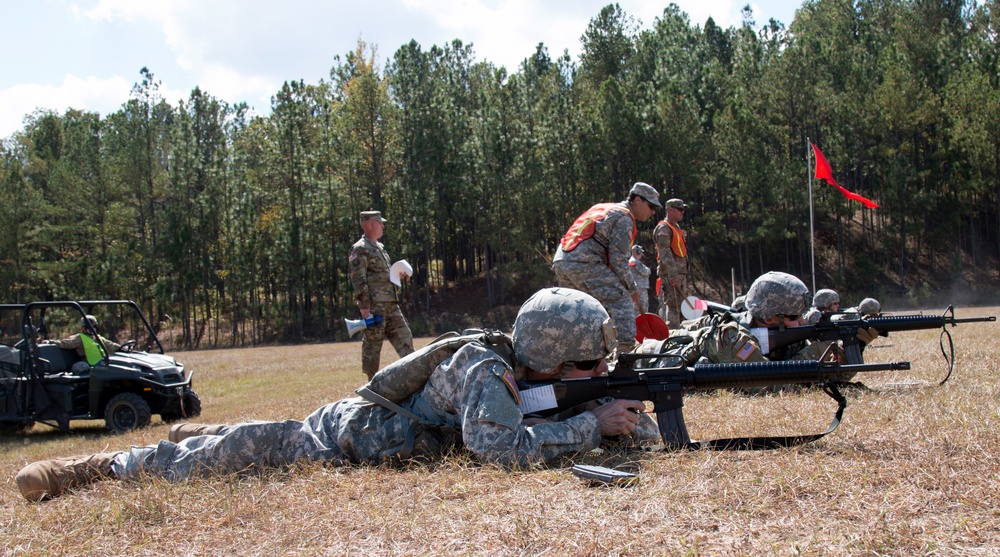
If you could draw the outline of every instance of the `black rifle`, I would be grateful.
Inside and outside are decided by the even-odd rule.
[[[523,408],[528,416],[547,417],[588,402],[607,398],[652,401],[663,443],[670,448],[751,449],[772,448],[796,445],[815,440],[833,431],[839,424],[846,401],[830,378],[836,374],[910,369],[909,362],[852,365],[807,360],[726,364],[699,364],[689,368],[674,355],[628,353],[619,356],[615,370],[604,377],[523,382],[519,384]],[[694,390],[733,389],[817,382],[824,384],[824,391],[838,402],[839,406],[830,428],[824,433],[804,436],[724,439],[692,443],[687,431],[682,414],[684,392]],[[635,362],[646,359],[669,361],[669,366],[636,369]]]
[[[762,352],[769,354],[805,340],[834,341],[841,340],[849,364],[863,364],[863,347],[857,336],[859,328],[874,328],[879,331],[879,336],[887,336],[892,332],[941,328],[951,344],[951,338],[944,326],[976,322],[996,322],[996,316],[955,318],[953,306],[949,306],[941,315],[910,314],[893,316],[882,316],[861,318],[858,314],[837,314],[825,315],[817,325],[782,328],[767,328],[766,343],[761,329],[751,329],[755,336],[760,340]],[[944,348],[942,337],[942,353]]]

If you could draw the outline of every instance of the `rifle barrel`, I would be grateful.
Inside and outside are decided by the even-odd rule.
[[[984,322],[989,322],[997,320],[995,316],[960,318],[941,315],[901,315],[899,316],[891,316],[871,317],[861,321],[865,326],[872,327],[880,331],[891,332],[910,330],[932,329],[961,323]]]
[[[898,362],[838,365],[810,360],[798,360],[794,361],[741,363],[733,364],[699,364],[694,366],[694,385],[688,385],[697,389],[738,388],[801,383],[820,382],[828,379],[833,375],[844,373],[903,370],[910,370],[909,362]]]

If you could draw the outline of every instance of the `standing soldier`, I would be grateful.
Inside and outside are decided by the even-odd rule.
[[[657,208],[662,207],[658,192],[649,184],[638,182],[631,187],[627,200],[617,203],[601,203],[593,206],[576,219],[562,238],[553,258],[552,267],[560,286],[582,291],[599,300],[614,321],[618,336],[620,353],[629,351],[635,342],[636,320],[640,310],[640,295],[628,263],[637,231],[636,220],[645,221],[654,215]]]
[[[644,250],[641,245],[636,244],[632,248],[632,255],[629,261],[629,265],[632,271],[634,279],[639,290],[640,304],[640,314],[645,313],[649,311],[648,295],[649,287],[649,278],[651,271],[641,260]]]
[[[383,234],[385,220],[379,211],[365,211],[360,213],[360,223],[364,233],[363,237],[352,246],[349,257],[350,276],[355,292],[356,303],[363,318],[371,316],[381,317],[381,322],[377,322],[363,331],[362,352],[362,370],[370,380],[380,368],[380,357],[383,341],[387,336],[400,358],[414,352],[412,334],[400,309],[397,289],[390,281],[390,258],[379,240]]]
[[[677,224],[683,219],[687,204],[680,199],[674,198],[666,202],[666,218],[660,221],[654,229],[654,237],[657,245],[658,299],[660,303],[660,315],[667,323],[670,329],[681,328],[681,317],[680,308],[687,296],[687,251],[684,232]]]

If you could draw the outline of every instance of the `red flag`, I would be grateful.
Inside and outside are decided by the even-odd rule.
[[[869,208],[873,209],[878,208],[878,204],[862,196],[849,191],[838,184],[833,177],[832,173],[832,169],[828,161],[816,145],[811,144],[816,156],[816,171],[815,178],[819,179],[822,178],[841,192],[845,197],[859,202]]]

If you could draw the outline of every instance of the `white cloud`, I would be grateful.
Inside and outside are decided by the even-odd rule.
[[[248,105],[265,112],[270,110],[270,97],[278,92],[281,86],[280,81],[264,76],[242,75],[233,69],[220,65],[208,64],[198,70],[200,76],[198,83],[202,90],[217,98],[226,100],[231,103],[239,102],[243,99]]]
[[[183,69],[194,70],[202,64],[205,47],[205,39],[189,32],[191,24],[209,14],[202,13],[204,5],[188,0],[147,0],[138,2],[131,0],[101,0],[91,9],[85,11],[74,5],[74,13],[94,22],[106,22],[113,23],[119,21],[129,22],[135,19],[145,19],[156,23],[163,31],[166,44],[174,51],[178,65]]]
[[[544,42],[551,56],[557,57],[566,49],[575,60],[581,49],[580,39],[589,23],[608,2],[604,1],[554,0],[543,2],[528,0],[402,0],[404,7],[412,12],[424,15],[439,25],[450,38],[474,37],[474,49],[479,60],[488,60],[513,72],[523,59],[533,54],[538,42]],[[680,9],[688,14],[692,24],[702,26],[711,14],[721,27],[741,24],[740,11],[746,0],[679,0]],[[627,16],[641,24],[641,29],[650,29],[667,5],[663,0],[618,0],[618,4]]]
[[[259,109],[268,107],[270,96],[280,88],[281,79],[265,74],[241,71],[231,63],[238,60],[218,54],[225,51],[227,40],[236,44],[233,51],[240,52],[240,44],[264,40],[259,34],[245,32],[254,22],[269,21],[256,8],[266,10],[268,6],[255,6],[230,0],[217,0],[209,3],[190,0],[101,0],[92,9],[79,12],[82,16],[94,21],[130,21],[134,19],[146,19],[158,25],[178,67],[189,74],[190,81],[209,94],[232,103],[244,100]],[[172,102],[177,98],[186,98],[188,94],[172,95],[163,97]]]
[[[0,134],[6,136],[23,127],[22,119],[40,107],[61,113],[70,108],[84,109],[99,112],[103,116],[115,110],[128,99],[132,85],[125,79],[119,76],[104,80],[93,77],[82,78],[72,75],[66,75],[62,83],[57,85],[20,84],[0,91],[0,105],[4,106],[4,110],[0,112]]]
[[[476,57],[515,72],[522,61],[533,54],[538,43],[543,42],[553,58],[567,50],[575,60],[580,53],[580,36],[609,0],[381,0],[377,7],[347,0],[285,0],[280,5],[270,0],[68,0],[63,17],[51,17],[34,3],[20,4],[19,18],[61,39],[37,42],[42,62],[14,67],[6,73],[5,89],[0,90],[0,138],[22,128],[21,120],[40,106],[61,112],[68,107],[91,110],[107,115],[127,100],[138,67],[147,66],[163,83],[160,93],[171,104],[187,97],[194,87],[229,103],[244,102],[267,114],[270,100],[284,81],[301,79],[311,84],[327,77],[335,56],[353,50],[359,36],[378,48],[382,63],[413,38],[426,50],[432,45],[445,46],[455,39],[472,44]],[[676,0],[693,25],[703,25],[709,14],[723,28],[741,24],[740,11],[747,0]],[[649,30],[668,4],[663,0],[616,0],[624,12]],[[798,0],[752,0],[757,21],[767,21],[757,4],[773,10]]]

